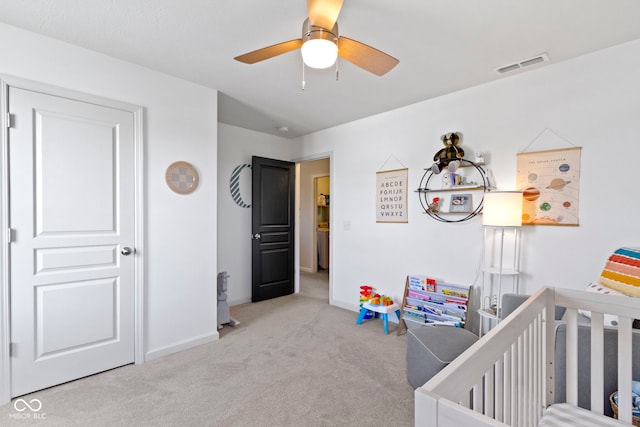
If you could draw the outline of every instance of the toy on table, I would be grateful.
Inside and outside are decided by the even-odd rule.
[[[365,285],[361,286],[360,287],[361,291],[360,292],[360,309],[362,309],[363,302],[364,303],[370,301],[373,296],[373,287]],[[370,311],[368,311],[365,316],[365,319],[371,319],[374,315],[374,313]]]
[[[360,292],[360,303],[362,303],[367,301],[372,298],[373,287],[365,285],[361,286],[360,287],[361,291]]]
[[[366,301],[367,302],[373,305],[388,306],[392,305],[394,303],[392,298],[388,296],[384,295],[380,295],[379,293],[374,293],[374,288],[368,285],[360,286],[360,309],[363,305]],[[365,316],[365,319],[370,319],[376,314],[372,311],[368,311]]]
[[[359,315],[356,324],[359,325],[366,319],[370,319],[373,317],[382,317],[384,334],[388,334],[388,313],[395,313],[399,320],[401,314],[398,306],[394,303],[392,298],[388,296],[376,293],[372,295],[373,290],[369,287],[361,287],[366,294],[364,297],[369,299],[367,301],[361,302]]]
[[[389,306],[393,304],[393,301],[391,297],[385,295],[375,294],[371,299],[369,302],[374,305]]]

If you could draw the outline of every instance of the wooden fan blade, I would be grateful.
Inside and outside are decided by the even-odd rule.
[[[328,30],[331,30],[336,22],[343,4],[343,0],[307,0],[308,16],[310,25],[318,26]]]
[[[252,64],[277,56],[299,48],[302,46],[302,39],[296,39],[263,48],[235,57],[234,59],[243,63]]]
[[[338,55],[357,66],[376,75],[381,76],[385,74],[398,64],[399,60],[379,50],[358,41],[344,37],[340,37],[338,41]]]

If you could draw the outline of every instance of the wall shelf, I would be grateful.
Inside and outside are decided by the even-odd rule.
[[[491,190],[488,175],[481,165],[465,159],[459,159],[460,167],[453,172],[444,170],[439,174],[435,174],[431,168],[426,168],[417,191],[422,208],[427,215],[438,221],[452,223],[466,221],[474,217],[482,211],[484,193]],[[460,192],[468,192],[468,205],[460,209],[465,204],[453,204],[458,200],[466,200]],[[434,199],[438,199],[438,204],[434,203]]]
[[[433,188],[429,189],[425,188],[420,188],[415,191],[419,193],[444,192],[458,191],[469,190],[474,190],[485,189],[485,185],[458,185],[448,188],[439,188],[435,189]]]

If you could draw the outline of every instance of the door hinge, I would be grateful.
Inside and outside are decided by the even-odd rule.
[[[11,342],[9,345],[9,356],[11,357],[15,357],[16,355],[16,347],[17,347],[16,343]]]
[[[11,243],[13,241],[14,231],[12,228],[8,228],[7,231],[7,243]]]
[[[13,115],[9,113],[7,113],[6,116],[6,126],[7,128],[11,128],[12,127],[14,122],[13,119]]]

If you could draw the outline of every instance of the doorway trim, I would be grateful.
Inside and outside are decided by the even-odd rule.
[[[144,217],[144,155],[143,108],[136,105],[32,81],[8,75],[0,74],[0,125],[2,130],[0,138],[0,198],[2,207],[0,214],[0,288],[0,405],[11,402],[10,317],[10,296],[9,245],[12,237],[9,228],[9,176],[8,172],[9,162],[8,141],[10,120],[8,107],[10,87],[40,92],[46,94],[109,107],[133,113],[134,119],[134,157],[135,227],[134,246],[138,255],[134,259],[134,299],[134,364],[144,363],[144,333],[145,329],[144,318],[145,297],[144,293],[146,252],[144,246],[145,240]]]
[[[334,185],[335,181],[333,177],[334,151],[332,151],[298,157],[292,160],[296,165],[296,175],[295,198],[296,202],[295,215],[295,246],[296,246],[294,259],[295,267],[294,273],[295,277],[295,291],[297,294],[300,290],[300,230],[301,216],[300,195],[301,189],[300,168],[300,164],[305,162],[324,159],[329,159],[329,176],[331,177],[330,184],[330,194],[334,195]],[[335,266],[333,256],[333,241],[334,243],[333,232],[334,228],[330,228],[329,247],[329,266]],[[336,270],[333,267],[329,269],[329,304],[333,306],[333,272]],[[333,207],[333,202],[330,205],[330,218],[334,218]]]

